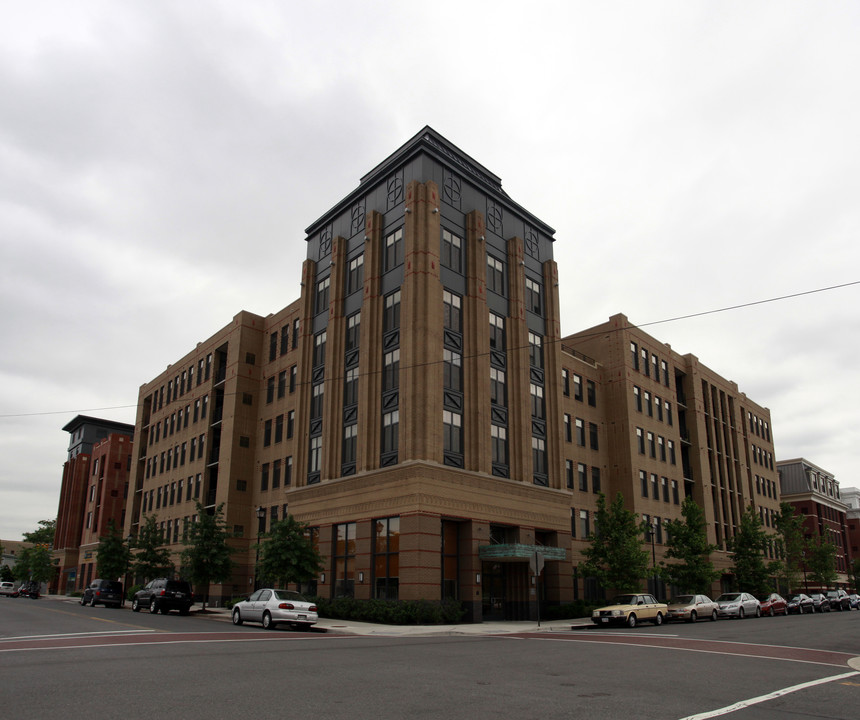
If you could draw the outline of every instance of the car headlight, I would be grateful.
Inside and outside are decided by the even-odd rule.
[[[621,610],[613,610],[612,613],[613,616],[620,616],[625,615],[625,611]]]

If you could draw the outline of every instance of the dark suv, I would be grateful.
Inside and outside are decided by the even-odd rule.
[[[91,605],[102,604],[108,607],[112,607],[117,608],[121,606],[123,598],[123,586],[121,582],[99,579],[95,579],[84,591],[80,600],[81,605]]]
[[[831,590],[827,592],[827,598],[830,604],[831,609],[842,611],[851,609],[851,603],[848,595],[846,591],[839,589],[835,590]]]
[[[135,593],[132,603],[132,610],[137,612],[144,608],[148,608],[151,613],[159,613],[166,614],[172,610],[177,610],[183,615],[187,615],[193,602],[192,592],[189,583],[185,581],[159,578],[151,581],[142,589]]]

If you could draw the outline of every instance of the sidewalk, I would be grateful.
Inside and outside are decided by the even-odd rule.
[[[386,625],[347,620],[320,618],[314,629],[352,635],[401,637],[406,636],[465,636],[496,635],[539,632],[567,632],[576,627],[591,627],[591,621],[587,618],[563,620],[542,621],[539,627],[537,621],[504,621],[440,625]],[[190,614],[202,619],[231,623],[230,609],[207,607],[205,612],[201,612],[200,605],[195,605]],[[79,599],[56,595],[44,595],[44,599],[78,603]],[[130,611],[130,603],[126,603],[125,609]]]

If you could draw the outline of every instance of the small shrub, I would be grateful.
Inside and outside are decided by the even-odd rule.
[[[577,600],[571,603],[550,606],[545,609],[546,620],[560,620],[591,617],[592,610],[603,605],[606,603],[596,603],[591,601]]]
[[[461,621],[465,613],[460,603],[449,599],[439,602],[424,600],[411,601],[399,600],[382,600],[378,599],[360,600],[347,597],[328,599],[316,597],[312,600],[317,606],[320,617],[393,625],[420,625],[453,624]]]
[[[133,600],[135,593],[143,588],[143,585],[137,584],[139,585],[134,585],[128,588],[126,592],[126,600]]]

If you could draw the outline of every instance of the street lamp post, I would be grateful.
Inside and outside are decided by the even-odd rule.
[[[655,537],[656,535],[656,522],[652,519],[649,525],[649,538],[651,543],[652,555],[652,568],[653,572],[652,583],[652,594],[657,595],[657,582],[656,559]]]
[[[254,590],[258,590],[258,572],[259,556],[261,529],[266,513],[265,509],[259,505],[255,512],[258,521],[256,550],[254,572]]]
[[[131,554],[131,548],[134,537],[131,533],[126,538],[127,546],[127,560],[124,578],[124,584],[122,604],[124,606],[128,589],[128,582]]]

